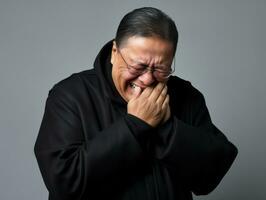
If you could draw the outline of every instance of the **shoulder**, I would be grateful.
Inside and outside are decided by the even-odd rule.
[[[80,96],[84,96],[84,93],[87,93],[87,88],[88,88],[90,84],[94,84],[98,81],[96,81],[97,77],[95,74],[94,68],[89,70],[81,71],[82,72],[75,73],[64,79],[55,84],[49,91],[49,97],[62,98],[73,100],[79,97]]]
[[[205,100],[203,94],[191,84],[191,82],[182,79],[178,77],[173,77],[169,80],[168,85],[168,91],[170,98],[170,102],[171,112],[180,119],[187,123],[192,124],[194,123],[195,117],[198,113],[201,113],[206,110]]]
[[[196,98],[203,98],[203,96],[201,92],[190,83],[192,82],[183,79],[177,76],[171,76],[168,81],[168,84],[167,82],[169,93],[173,96],[177,96],[180,100],[180,98],[186,100],[186,101],[195,99]]]

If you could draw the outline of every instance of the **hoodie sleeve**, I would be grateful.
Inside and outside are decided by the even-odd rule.
[[[39,166],[42,175],[46,186],[52,199],[68,200],[77,199],[84,199],[96,193],[98,196],[111,190],[117,182],[121,182],[122,178],[127,176],[137,170],[139,165],[144,162],[145,155],[135,137],[132,133],[126,122],[128,116],[122,117],[114,122],[107,128],[100,131],[95,130],[92,138],[88,138],[84,136],[84,127],[82,127],[82,120],[76,112],[72,104],[65,98],[63,98],[59,95],[50,95],[47,99],[43,118],[37,139],[35,145],[34,150]],[[139,128],[140,132],[146,132],[146,127]]]
[[[201,93],[197,91],[197,95],[195,95],[189,109],[190,120],[187,123],[179,119],[173,114],[171,118],[162,126],[157,129],[157,133],[155,141],[156,145],[155,157],[164,165],[168,168],[172,175],[177,179],[181,178],[195,195],[202,195],[207,194],[213,190],[219,183],[231,166],[237,154],[237,149],[212,122],[203,97]]]

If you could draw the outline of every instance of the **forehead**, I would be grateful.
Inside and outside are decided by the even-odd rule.
[[[157,37],[138,37],[134,36],[127,39],[121,48],[121,51],[123,51],[133,59],[136,58],[142,60],[147,60],[152,61],[156,60],[159,62],[168,62],[172,61],[174,55],[173,54],[173,46],[170,42]]]

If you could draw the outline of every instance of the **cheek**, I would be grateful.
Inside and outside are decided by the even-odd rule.
[[[136,76],[131,74],[125,71],[126,72],[121,73],[121,77],[124,83],[125,82],[129,82],[136,79],[138,77]]]

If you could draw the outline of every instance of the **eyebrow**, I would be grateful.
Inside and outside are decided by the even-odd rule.
[[[132,58],[130,57],[132,56],[128,56],[129,61],[133,63],[127,65],[132,66],[133,66],[133,67],[137,65],[140,65],[144,67],[148,67],[147,63],[146,65],[145,62],[140,60],[140,61],[135,60]],[[166,65],[153,65],[154,68],[160,69],[164,69],[170,67],[171,69],[171,64],[170,66]]]
[[[129,59],[134,62],[132,63],[136,63],[132,66],[136,65],[140,65],[144,67],[150,67],[148,65],[143,62],[139,61],[135,61],[132,59]],[[163,69],[164,68],[168,68],[168,66],[166,65],[153,65],[154,68],[159,68]]]

